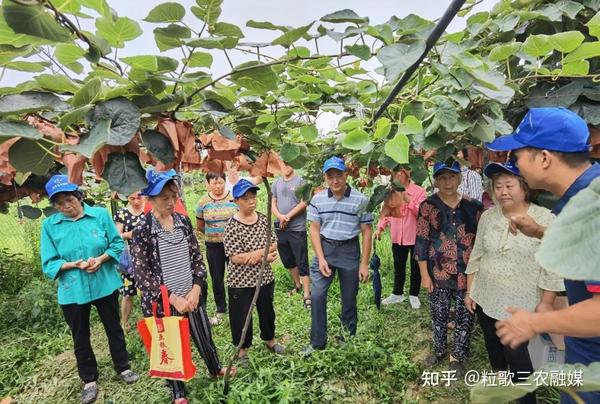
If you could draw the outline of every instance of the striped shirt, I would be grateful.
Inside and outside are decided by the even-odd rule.
[[[462,181],[458,188],[458,192],[482,203],[482,198],[484,190],[481,175],[475,171],[463,166],[461,166]]]
[[[192,290],[193,284],[193,280],[190,256],[188,245],[185,241],[184,224],[174,215],[174,226],[171,232],[165,230],[159,222],[152,215],[152,234],[158,239],[158,253],[162,270],[163,281],[169,292],[179,296],[184,297]]]
[[[363,194],[347,185],[344,195],[340,200],[335,199],[330,188],[315,195],[314,195],[307,210],[307,219],[311,222],[320,222],[320,233],[323,237],[334,240],[343,241],[352,239],[360,235],[360,224],[369,224],[373,222],[373,217],[371,213],[366,211],[368,200]]]
[[[195,211],[196,217],[205,221],[205,241],[209,243],[222,243],[225,226],[229,219],[238,211],[238,207],[232,200],[232,195],[228,192],[222,199],[214,199],[208,194],[202,197],[197,204]]]

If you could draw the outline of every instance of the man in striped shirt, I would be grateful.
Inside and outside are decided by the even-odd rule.
[[[327,293],[336,272],[338,273],[342,302],[342,311],[340,317],[342,325],[350,335],[356,334],[357,316],[357,305],[358,281],[367,282],[369,275],[368,262],[370,255],[372,236],[371,224],[373,220],[372,214],[365,211],[369,199],[346,183],[347,176],[345,162],[340,157],[332,157],[325,162],[323,169],[325,180],[329,188],[315,195],[312,199],[307,211],[307,218],[310,222],[310,237],[315,253],[315,258],[310,270],[310,277],[313,284],[311,315],[311,344],[302,353],[309,354],[315,349],[323,349],[327,342]],[[358,234],[362,234],[362,258]]]
[[[459,184],[458,192],[482,203],[483,192],[484,192],[482,177],[479,173],[467,167],[468,166],[461,165],[461,174],[462,180],[460,186]],[[468,152],[466,148],[458,152],[458,157],[467,160],[468,158]]]

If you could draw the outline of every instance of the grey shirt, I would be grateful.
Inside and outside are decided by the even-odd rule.
[[[286,182],[282,176],[273,184],[272,193],[277,202],[277,208],[281,214],[285,215],[291,211],[296,206],[301,202],[295,195],[296,190],[306,182],[301,177],[296,175],[291,179]],[[306,209],[290,220],[285,229],[287,231],[306,231]]]

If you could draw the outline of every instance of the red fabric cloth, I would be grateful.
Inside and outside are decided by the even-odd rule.
[[[189,216],[184,204],[183,203],[181,199],[178,199],[176,203],[174,211],[187,217]],[[152,206],[151,202],[147,201],[146,202],[144,208],[144,212],[145,214],[151,211],[152,210]]]

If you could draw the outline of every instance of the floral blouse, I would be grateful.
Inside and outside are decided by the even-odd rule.
[[[135,282],[142,293],[141,300],[143,316],[152,316],[152,303],[156,301],[158,315],[163,316],[162,305],[160,295],[160,285],[164,283],[160,261],[158,245],[158,239],[152,231],[153,214],[149,213],[142,217],[140,222],[134,229],[130,247],[131,263],[133,270]],[[188,246],[194,284],[201,285],[206,278],[206,272],[199,246],[190,221],[186,216],[174,212],[174,220],[182,222],[186,242]]]
[[[454,209],[445,204],[435,193],[421,204],[417,220],[417,232],[415,248],[415,256],[418,261],[427,261],[429,274],[436,288],[447,289],[465,290],[467,285],[465,272],[474,243],[479,219],[483,210],[483,205],[479,202],[463,195],[462,199]]]

